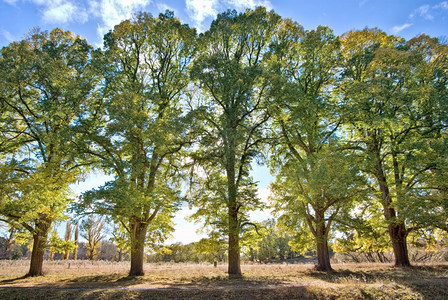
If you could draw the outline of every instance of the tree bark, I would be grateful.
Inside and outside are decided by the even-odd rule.
[[[240,256],[239,233],[240,229],[239,226],[238,213],[237,192],[237,188],[235,180],[235,157],[233,148],[231,148],[227,161],[227,166],[226,171],[227,175],[228,199],[228,224],[229,228],[228,235],[229,239],[228,252],[228,274],[232,275],[241,276]]]
[[[318,263],[316,267],[316,270],[321,271],[332,271],[332,266],[331,268],[330,260],[328,244],[326,230],[324,220],[323,220],[317,225],[316,236],[317,255]]]
[[[43,275],[43,265],[45,248],[47,243],[47,238],[48,232],[50,227],[49,224],[45,224],[44,222],[36,223],[36,229],[33,235],[33,249],[31,254],[30,267],[27,276],[39,276]]]
[[[118,254],[117,261],[120,262],[122,261],[122,257],[123,249],[120,248],[118,252]]]
[[[392,206],[392,201],[389,188],[382,163],[378,142],[375,135],[372,135],[373,139],[373,144],[372,149],[376,156],[375,176],[377,178],[382,197],[383,214],[385,218],[389,222],[388,229],[393,249],[395,261],[395,266],[411,266],[408,255],[407,244],[407,231],[406,226],[403,221],[396,222],[397,213]]]
[[[229,228],[229,262],[227,271],[229,275],[237,276],[241,275],[240,243],[240,232],[238,214],[237,189],[235,167],[235,148],[234,133],[228,136],[228,144],[226,163],[227,187],[228,205],[227,203]]]
[[[237,233],[235,229],[230,226],[229,231],[229,247],[228,251],[229,255],[228,268],[228,274],[231,275],[241,275],[240,256],[239,234]]]
[[[130,222],[131,228],[131,268],[128,276],[143,276],[144,274],[143,266],[144,260],[144,250],[146,237],[147,225],[132,217]]]
[[[411,266],[408,253],[407,244],[407,231],[404,223],[402,222],[397,224],[393,223],[388,226],[389,233],[392,243],[395,260],[395,266],[400,267],[407,267]]]
[[[73,253],[73,260],[77,260],[78,252],[78,244],[79,234],[79,222],[76,224],[74,236],[75,247]]]

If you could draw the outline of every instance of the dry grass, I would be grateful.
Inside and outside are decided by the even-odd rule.
[[[312,264],[272,264],[268,265],[250,264],[242,266],[243,274],[242,278],[229,278],[226,273],[226,265],[220,265],[216,268],[207,264],[145,264],[146,275],[138,278],[127,278],[129,263],[90,262],[86,261],[48,262],[44,264],[45,276],[34,278],[23,278],[28,269],[28,261],[0,261],[0,299],[57,299],[61,298],[72,299],[143,299],[147,298],[178,299],[271,299],[392,299],[448,299],[448,264],[420,264],[410,268],[395,268],[388,264],[334,264],[334,272],[328,273],[315,271]]]

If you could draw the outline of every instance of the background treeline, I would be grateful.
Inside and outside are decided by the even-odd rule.
[[[306,31],[300,24],[260,8],[240,13],[229,11],[219,14],[206,32],[199,34],[168,11],[156,18],[143,12],[119,24],[105,36],[103,49],[94,49],[83,39],[59,28],[48,32],[32,31],[27,38],[2,48],[0,60],[0,213],[2,221],[32,240],[29,276],[41,275],[45,251],[62,254],[67,258],[79,248],[78,238],[72,239],[72,231],[86,234],[88,258],[94,259],[99,237],[89,226],[98,228],[105,219],[112,224],[115,245],[130,255],[130,276],[143,275],[146,247],[164,259],[186,247],[215,256],[214,261],[226,257],[229,275],[241,275],[241,255],[246,253],[251,260],[263,260],[264,243],[275,239],[279,258],[316,251],[318,270],[330,271],[330,252],[371,253],[386,261],[385,251],[391,251],[396,266],[410,266],[409,243],[422,244],[428,251],[443,248],[448,230],[447,167],[448,47],[437,39],[423,34],[407,41],[377,29],[354,30],[337,37],[328,26]],[[202,223],[209,237],[193,245],[159,248],[173,230],[172,217],[185,201],[197,209],[191,218]],[[271,185],[270,203],[264,203],[257,195],[257,184],[250,175],[253,163],[267,163],[275,180]],[[80,181],[96,169],[110,175],[114,179],[74,200],[69,186]],[[84,220],[74,227],[68,223],[65,238],[59,238],[51,229],[69,213]],[[258,209],[265,209],[270,205],[279,221],[252,222],[249,212]]]

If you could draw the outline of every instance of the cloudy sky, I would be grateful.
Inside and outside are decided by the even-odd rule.
[[[202,31],[207,29],[211,21],[218,13],[230,8],[240,10],[251,8],[262,5],[274,10],[283,17],[288,17],[300,23],[307,29],[312,29],[319,25],[329,25],[338,35],[353,29],[362,29],[366,27],[377,27],[389,33],[401,35],[406,38],[411,38],[423,32],[435,37],[446,36],[448,28],[448,1],[402,0],[315,0],[311,1],[301,0],[165,0],[13,0],[0,0],[0,46],[4,46],[12,41],[22,39],[31,28],[38,27],[47,30],[57,27],[72,31],[87,39],[92,44],[98,46],[102,44],[102,38],[105,33],[122,20],[130,17],[133,12],[148,11],[155,15],[168,9],[173,11],[183,22]]]
[[[312,29],[319,25],[329,25],[338,35],[350,30],[377,27],[390,34],[400,35],[408,39],[423,33],[436,37],[442,37],[448,42],[448,1],[404,0],[278,0],[121,0],[0,0],[0,47],[7,45],[13,41],[22,39],[32,27],[39,27],[44,30],[50,30],[56,27],[72,31],[86,39],[95,46],[102,46],[102,36],[121,21],[131,16],[134,12],[147,11],[155,15],[168,9],[172,11],[185,23],[202,31],[206,30],[216,14],[227,9],[236,9],[253,8],[260,5],[273,9],[281,16],[290,18],[300,23],[307,29]],[[171,241],[191,242],[200,238],[195,232],[199,227],[185,221],[184,217],[191,213],[185,208],[179,212],[175,219],[177,225],[174,237]],[[271,179],[267,169],[262,167],[254,167],[253,176],[259,183],[259,195],[265,199],[269,193],[267,187]],[[107,179],[102,176],[94,175],[87,181],[73,190],[78,193],[83,190],[97,186]],[[269,212],[257,212],[253,216],[259,220],[269,217]]]

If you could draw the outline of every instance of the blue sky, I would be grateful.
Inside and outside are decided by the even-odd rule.
[[[300,23],[307,29],[312,29],[319,25],[327,25],[334,30],[336,34],[342,34],[350,30],[377,27],[390,34],[397,34],[409,39],[422,33],[435,37],[444,37],[447,42],[448,28],[448,1],[386,0],[294,0],[170,0],[164,1],[154,0],[0,0],[0,47],[8,45],[12,41],[23,39],[29,30],[34,27],[39,27],[44,30],[50,30],[56,27],[71,31],[87,39],[93,46],[102,46],[102,36],[121,21],[131,16],[133,12],[148,11],[155,15],[168,9],[173,11],[185,23],[202,31],[206,30],[216,14],[230,8],[240,10],[262,5],[275,10],[280,16],[290,18]],[[194,232],[200,227],[189,223],[183,218],[192,212],[185,208],[175,216],[176,232],[170,242],[179,241],[186,243],[197,240],[201,237]],[[259,181],[259,195],[265,200],[269,193],[267,187],[272,178],[266,168],[255,166],[252,174],[255,180]],[[99,185],[108,179],[98,174],[89,177],[87,181],[73,189],[77,193]],[[252,217],[259,220],[269,217],[269,212],[255,212]]]
[[[12,41],[22,39],[31,28],[38,27],[47,30],[58,27],[75,32],[85,38],[92,44],[98,46],[102,45],[102,36],[116,24],[130,16],[135,11],[148,11],[155,15],[167,9],[173,10],[178,17],[185,23],[200,30],[206,30],[210,22],[218,13],[230,8],[241,10],[247,7],[251,8],[260,5],[273,9],[282,16],[291,18],[300,23],[307,29],[312,29],[319,25],[329,25],[338,35],[353,29],[362,29],[366,27],[377,27],[391,34],[397,34],[409,39],[421,33],[426,33],[435,37],[447,36],[448,23],[448,1],[402,0],[315,0],[311,1],[295,0],[170,0],[164,1],[156,0],[0,0],[0,46],[4,46]]]

